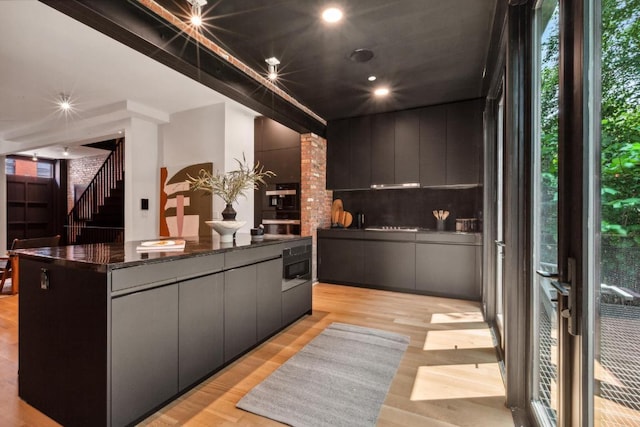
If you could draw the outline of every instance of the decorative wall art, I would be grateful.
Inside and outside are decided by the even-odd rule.
[[[210,173],[213,173],[213,163],[201,163],[182,167],[160,167],[160,228],[159,233],[160,237],[211,236],[211,228],[204,222],[212,218],[212,195],[202,190],[192,191],[187,180],[188,176],[197,176],[200,170],[204,169]]]

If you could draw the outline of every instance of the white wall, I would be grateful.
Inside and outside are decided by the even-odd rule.
[[[254,165],[254,116],[232,104],[226,105],[225,124],[225,171],[237,169],[237,163],[235,159],[242,161],[244,155],[248,164]],[[245,221],[248,223],[239,231],[248,233],[254,222],[254,190],[247,190],[246,197],[240,197],[233,207],[237,212],[236,220]]]
[[[185,166],[191,164],[205,162],[214,162],[214,171],[224,172],[236,168],[235,158],[241,159],[243,151],[248,162],[253,162],[254,152],[254,115],[241,108],[220,103],[213,105],[181,112],[171,115],[170,122],[160,127],[161,150],[158,166]],[[246,199],[241,197],[234,206],[238,213],[237,220],[245,220],[248,224],[239,232],[248,232],[253,223],[253,191],[248,191]],[[219,197],[213,196],[213,208],[214,216],[219,214],[225,207],[224,203]]]
[[[125,241],[151,239],[157,237],[159,233],[159,169],[158,164],[159,149],[158,124],[137,118],[132,118],[129,125],[125,127]],[[141,210],[141,198],[149,199],[149,210]]]

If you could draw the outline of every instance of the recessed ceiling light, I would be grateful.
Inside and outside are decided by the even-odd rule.
[[[35,152],[34,151],[32,158],[33,161],[38,161],[37,153]]]
[[[325,9],[322,13],[322,17],[325,22],[331,23],[335,23],[341,20],[343,15],[342,11],[340,9],[333,7],[332,7]]]
[[[390,92],[390,90],[386,87],[379,87],[374,90],[374,95],[380,97],[387,96]]]
[[[376,76],[372,75],[368,77],[368,81],[372,82],[376,80],[377,78]]]
[[[69,95],[62,93],[60,93],[59,101],[58,102],[59,108],[63,111],[68,111],[72,109],[72,105],[71,100]]]

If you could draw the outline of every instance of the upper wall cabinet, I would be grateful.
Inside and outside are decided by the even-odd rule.
[[[275,172],[276,176],[268,180],[268,184],[277,183],[300,183],[301,163],[300,134],[288,128],[273,120],[263,117],[257,117],[254,123],[254,128],[255,160],[260,162],[266,169]]]
[[[371,116],[364,116],[349,120],[350,150],[350,159],[349,178],[350,184],[349,188],[358,189],[369,188],[371,184],[371,175],[372,171],[371,156]]]
[[[371,184],[371,116],[365,116],[352,119],[335,120],[329,123],[327,130],[327,139],[332,142],[327,145],[327,188],[336,189],[360,189],[369,188]]]
[[[386,113],[371,116],[371,180],[370,184],[387,184],[395,182],[395,164],[394,160],[395,142],[395,113]]]
[[[447,122],[446,124],[447,111],[446,106],[437,106],[420,109],[420,147],[419,164],[420,182],[422,186],[437,186],[446,184],[446,178]]]
[[[483,134],[482,121],[482,100],[470,101],[333,121],[329,122],[327,130],[327,188],[336,190],[369,188],[373,184],[398,184],[419,182],[422,187],[453,185],[477,185],[481,183]]]
[[[478,184],[482,182],[481,178],[483,134],[482,103],[478,100],[456,103],[447,105],[447,133],[446,154],[447,162],[446,181],[447,185],[455,185]]]
[[[351,142],[349,128],[349,120],[345,119],[329,122],[327,129],[327,141],[332,141],[327,143],[327,188],[334,189],[350,189],[350,181],[349,170],[351,166]]]
[[[394,179],[393,183],[397,184],[408,183],[418,183],[420,178],[419,166],[420,160],[419,156],[420,148],[420,110],[407,110],[395,113],[395,143],[394,152],[395,164]]]

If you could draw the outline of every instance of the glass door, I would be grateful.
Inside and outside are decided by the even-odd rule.
[[[502,91],[498,105],[497,115],[496,142],[496,196],[495,208],[496,222],[496,238],[495,242],[496,246],[495,267],[495,308],[496,324],[500,337],[500,347],[504,354],[504,291],[503,287],[505,246],[504,239],[504,202],[503,204],[504,196],[504,91]]]
[[[593,90],[600,91],[600,115],[593,121],[599,125],[592,131],[601,137],[593,140],[594,148],[593,175],[594,194],[599,196],[593,206],[592,215],[599,219],[600,232],[596,229],[591,237],[594,257],[594,286],[592,290],[594,313],[593,355],[593,417],[595,426],[640,426],[640,0],[601,0],[600,13],[595,19],[595,26],[600,27],[599,48],[595,53],[600,56],[600,77]]]
[[[555,426],[558,420],[559,337],[558,330],[558,292],[553,285],[558,271],[558,130],[559,100],[559,0],[543,0],[538,6],[535,12],[534,35],[534,74],[533,79],[534,107],[534,177],[533,194],[534,200],[533,227],[533,265],[537,272],[532,278],[533,287],[532,298],[532,332],[531,341],[533,345],[532,366],[532,401],[533,411],[539,424]]]

